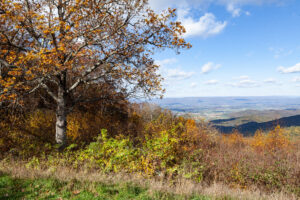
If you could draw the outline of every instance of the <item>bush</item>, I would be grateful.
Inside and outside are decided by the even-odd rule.
[[[257,132],[254,137],[246,138],[237,132],[227,135],[216,134],[216,131],[204,122],[199,122],[187,117],[175,116],[169,111],[150,107],[146,105],[132,105],[127,114],[127,118],[122,120],[115,116],[105,115],[98,110],[83,111],[78,110],[69,116],[68,133],[71,145],[62,154],[55,151],[55,145],[49,141],[54,137],[54,128],[52,124],[55,116],[52,112],[45,110],[37,110],[20,118],[10,116],[0,122],[1,132],[0,146],[2,155],[7,154],[26,161],[27,167],[54,170],[60,166],[66,166],[80,170],[97,170],[107,173],[138,173],[145,177],[169,179],[173,182],[182,178],[204,183],[210,184],[216,181],[225,183],[235,187],[247,188],[254,185],[267,190],[287,190],[295,192],[299,192],[300,183],[298,178],[300,174],[299,155],[299,140],[292,141],[287,133],[279,126],[267,133]]]

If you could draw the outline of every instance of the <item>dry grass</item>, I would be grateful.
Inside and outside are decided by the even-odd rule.
[[[160,112],[156,119],[151,121],[144,120],[145,114],[132,118],[138,128],[131,130],[131,134],[113,135],[102,128],[100,135],[97,121],[89,125],[86,131],[99,136],[91,144],[88,139],[83,139],[69,146],[64,153],[57,153],[54,146],[39,140],[24,136],[23,132],[18,130],[11,131],[9,122],[7,130],[0,127],[0,158],[19,160],[8,162],[0,161],[2,170],[17,177],[23,178],[50,177],[62,180],[69,180],[74,179],[94,182],[98,181],[108,183],[133,182],[141,186],[145,186],[154,191],[163,191],[180,194],[199,194],[220,197],[228,196],[239,199],[297,199],[295,195],[300,196],[300,141],[290,136],[279,126],[265,134],[258,132],[254,137],[246,138],[236,132],[230,135],[221,135],[204,123],[197,123],[193,120],[175,116],[167,112]],[[43,112],[41,116],[33,116],[29,124],[34,135],[50,135],[54,131],[43,131],[42,127],[48,127],[46,119],[41,125],[39,118],[43,118]],[[81,134],[80,127],[86,119],[81,115],[76,118],[77,126],[73,125],[74,133]],[[108,175],[98,172],[100,171],[109,173],[114,172],[117,173]],[[11,138],[1,138],[2,135],[11,136]],[[82,146],[80,142],[84,142],[87,146]],[[31,170],[25,166],[36,169]]]
[[[242,189],[240,188],[232,188],[220,183],[214,183],[211,185],[207,186],[195,183],[186,179],[182,179],[170,182],[169,180],[158,179],[146,179],[140,175],[136,174],[124,174],[120,173],[116,174],[105,174],[94,171],[78,171],[65,167],[59,167],[54,170],[53,168],[41,169],[34,169],[25,167],[25,161],[0,161],[0,172],[10,174],[15,178],[27,178],[31,179],[40,178],[53,178],[64,181],[69,181],[73,180],[93,182],[101,182],[105,184],[121,184],[130,182],[139,186],[149,188],[150,193],[151,192],[157,191],[183,195],[189,195],[196,194],[208,196],[214,199],[247,199],[251,200],[253,199],[276,200],[296,200],[300,197],[282,192],[265,193],[255,188]]]

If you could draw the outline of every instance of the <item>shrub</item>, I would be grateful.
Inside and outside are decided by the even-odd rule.
[[[299,156],[299,140],[292,141],[287,133],[279,126],[267,133],[258,130],[253,137],[244,137],[236,131],[228,135],[216,134],[216,131],[204,122],[198,122],[188,117],[176,116],[169,111],[160,109],[146,107],[145,111],[142,106],[133,105],[137,108],[130,108],[125,119],[121,120],[116,116],[106,114],[96,109],[85,111],[79,109],[69,115],[68,133],[71,145],[62,153],[55,151],[54,144],[48,141],[55,136],[51,120],[55,117],[53,113],[46,110],[37,110],[18,118],[12,115],[0,122],[0,145],[1,153],[8,152],[16,158],[26,160],[28,167],[53,170],[60,166],[65,166],[79,170],[97,170],[107,173],[138,173],[146,177],[158,177],[168,179],[175,182],[181,178],[190,179],[194,181],[210,184],[216,181],[225,183],[235,187],[245,188],[254,185],[267,190],[275,189],[280,190],[284,189],[296,192],[299,191],[300,183],[298,178],[300,173]]]

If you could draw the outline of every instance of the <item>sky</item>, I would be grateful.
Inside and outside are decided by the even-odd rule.
[[[156,12],[160,12],[169,7],[177,9],[177,20],[182,22],[187,31],[183,37],[194,46],[190,49],[181,51],[179,55],[173,50],[158,51],[154,56],[155,62],[161,66],[160,72],[165,79],[163,85],[166,90],[165,97],[189,97],[212,96],[300,96],[300,0],[295,0],[149,0],[149,4]]]

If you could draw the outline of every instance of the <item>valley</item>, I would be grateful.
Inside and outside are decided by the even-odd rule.
[[[184,98],[168,98],[160,100],[156,99],[150,102],[157,104],[162,107],[170,110],[179,115],[188,115],[197,120],[203,120],[209,123],[221,132],[226,134],[230,133],[234,130],[237,130],[245,136],[251,136],[258,130],[267,131],[279,125],[286,128],[300,126],[300,97],[188,97]]]

